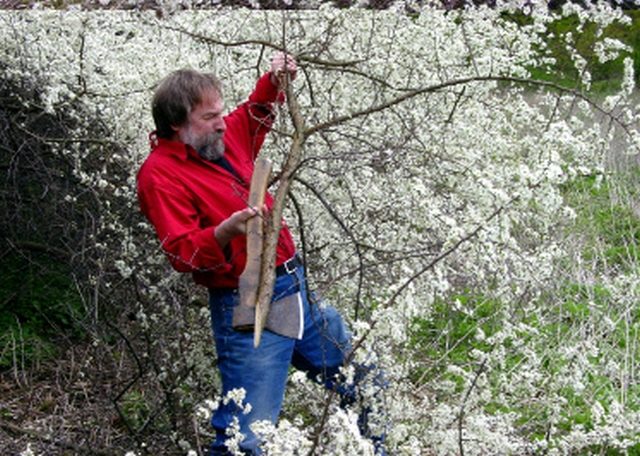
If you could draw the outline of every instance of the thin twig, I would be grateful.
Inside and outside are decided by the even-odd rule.
[[[293,179],[300,183],[313,193],[331,216],[339,225],[351,240],[355,249],[358,260],[358,270],[359,274],[358,281],[358,286],[356,296],[356,302],[354,312],[354,316],[355,320],[358,320],[364,277],[364,262],[362,253],[360,248],[360,244],[351,230],[346,225],[320,192],[313,186],[298,176],[297,176]]]
[[[453,118],[453,117],[462,98],[466,90],[466,86],[462,88],[462,89],[457,95],[456,99],[447,120],[445,122],[446,124],[450,124],[452,122]]]
[[[12,246],[16,249],[23,249],[40,252],[46,253],[55,257],[62,260],[66,260],[71,257],[71,253],[63,250],[59,248],[38,243],[30,241],[19,241],[13,242],[9,241]]]
[[[625,132],[630,135],[629,125],[624,123],[610,112],[601,107],[600,105],[578,90],[564,87],[556,83],[525,78],[521,78],[505,76],[476,76],[465,78],[455,79],[414,90],[382,103],[363,110],[348,114],[335,117],[329,120],[315,125],[307,129],[304,133],[306,138],[319,131],[328,129],[340,124],[368,115],[379,112],[415,97],[428,93],[436,92],[449,87],[477,82],[485,82],[489,81],[502,82],[506,82],[529,85],[533,85],[550,88],[563,92],[572,94],[588,103],[598,111],[614,119],[617,124],[622,127]]]
[[[25,429],[16,425],[2,421],[0,421],[0,428],[4,429],[9,432],[15,434],[20,434],[25,435],[56,445],[56,446],[72,450],[77,454],[82,454],[102,456],[109,456],[113,455],[113,450],[106,450],[91,448],[86,448],[86,446],[82,446],[60,439],[50,437],[43,433],[30,429]]]
[[[284,45],[279,45],[269,41],[256,39],[232,41],[224,41],[179,27],[167,25],[162,25],[162,28],[184,34],[196,40],[215,45],[226,47],[238,47],[250,45],[255,45],[270,48],[276,51],[287,52],[287,47]],[[363,60],[343,61],[338,61],[324,60],[301,53],[295,56],[298,62],[302,61],[321,66],[337,68],[347,68],[363,62]]]
[[[194,428],[194,432],[196,443],[196,449],[198,456],[203,456],[202,449],[201,451],[202,444],[200,439],[199,430],[199,426],[198,419],[196,415],[194,415],[192,419],[193,424]]]
[[[304,228],[304,223],[303,212],[301,207],[295,196],[289,191],[289,195],[288,195],[292,202],[298,219],[298,223],[300,239],[300,243],[302,252],[302,262],[304,266],[304,278],[307,285],[305,288],[308,302],[311,303],[310,294],[310,290],[308,284],[307,252],[306,240]]]
[[[489,217],[485,219],[483,224],[479,224],[476,228],[461,238],[454,244],[435,258],[424,267],[409,278],[396,291],[383,305],[383,307],[389,307],[394,304],[399,295],[416,279],[428,271],[445,258],[454,252],[463,244],[479,234],[485,228],[485,224],[490,221],[503,211],[508,206],[519,198],[517,195],[504,205],[497,208]],[[347,364],[351,362],[354,356],[355,352],[364,342],[376,325],[377,320],[373,320],[370,324],[369,329],[367,329],[359,340],[354,343],[350,354],[347,360]]]
[[[125,415],[119,407],[118,402],[126,393],[144,374],[142,364],[137,354],[130,341],[117,326],[106,320],[106,325],[116,332],[122,339],[129,350],[135,361],[138,369],[137,373],[133,377],[120,392],[111,400],[122,421],[129,432],[137,441],[139,447],[141,443],[137,434],[131,427]]]
[[[475,229],[461,238],[450,247],[435,258],[431,262],[408,278],[402,286],[400,286],[387,302],[384,306],[389,306],[393,305],[398,297],[412,282],[432,268],[438,263],[458,249],[461,245],[477,235],[485,228],[485,224],[479,224]],[[517,195],[505,204],[497,208],[489,217],[484,220],[484,223],[490,222],[494,218],[500,214],[504,209],[518,199],[520,198]]]
[[[486,364],[488,358],[485,357],[482,362],[475,375],[473,381],[466,393],[461,405],[460,410],[458,416],[458,440],[459,452],[460,456],[464,456],[463,433],[463,420],[465,408],[466,403],[480,376],[483,371]]]
[[[335,388],[329,391],[327,399],[325,401],[321,418],[317,426],[315,431],[312,446],[306,456],[313,456],[320,442],[320,438],[325,425],[328,419],[329,415],[329,410],[334,398],[336,394]]]

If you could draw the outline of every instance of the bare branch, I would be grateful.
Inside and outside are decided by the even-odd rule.
[[[453,117],[466,90],[466,87],[463,87],[461,91],[458,94],[448,118],[447,119],[445,123],[449,124],[453,121]]]
[[[364,262],[362,253],[360,248],[360,244],[351,230],[346,225],[331,206],[317,189],[309,183],[298,177],[294,178],[313,193],[332,217],[336,221],[351,240],[357,255],[359,264],[358,269],[358,285],[355,304],[354,317],[357,321],[361,302],[361,296],[363,284],[364,272]]]
[[[255,39],[234,41],[226,41],[220,40],[201,34],[190,31],[183,28],[163,24],[161,27],[165,29],[177,32],[182,33],[196,40],[209,44],[227,47],[237,47],[255,45],[283,52],[288,52],[287,48],[266,40],[259,40]],[[307,54],[302,53],[295,56],[297,61],[302,62],[306,62],[325,67],[344,68],[353,66],[363,62],[363,60],[343,61],[333,61],[320,59]]]
[[[313,443],[308,453],[307,452],[307,456],[313,456],[317,449],[320,442],[321,435],[324,428],[328,419],[330,407],[336,395],[335,388],[329,391],[324,404],[321,418],[316,427],[313,438]]]
[[[30,241],[17,241],[14,243],[7,239],[7,243],[8,242],[16,249],[24,249],[46,253],[54,256],[57,258],[64,260],[69,260],[71,253],[56,247]]]
[[[484,358],[474,377],[472,383],[469,387],[462,402],[458,416],[458,439],[459,455],[464,456],[463,433],[463,421],[466,403],[471,393],[475,387],[480,376],[484,370],[488,358]]]
[[[629,125],[624,123],[610,112],[606,110],[579,90],[564,87],[556,83],[526,78],[521,78],[506,76],[476,76],[467,78],[455,79],[411,91],[385,102],[360,111],[336,117],[324,122],[311,127],[304,132],[307,137],[319,131],[328,129],[343,123],[368,115],[379,112],[413,98],[428,93],[432,93],[450,87],[467,84],[475,82],[485,82],[489,81],[506,82],[551,88],[562,92],[571,94],[580,99],[584,100],[598,111],[612,118],[618,125],[622,127],[627,134],[631,135]]]
[[[43,432],[39,432],[31,429],[25,429],[21,427],[4,421],[0,421],[0,428],[4,429],[15,434],[23,434],[55,445],[59,447],[74,451],[74,454],[81,455],[85,454],[87,455],[108,456],[114,453],[110,450],[105,450],[94,448],[88,448],[85,446],[81,446],[68,441],[52,437]]]
[[[277,244],[281,226],[285,200],[295,171],[301,159],[302,153],[302,146],[305,140],[304,129],[304,121],[291,83],[290,74],[284,74],[283,81],[290,115],[295,130],[291,147],[281,171],[279,178],[279,185],[275,193],[273,206],[267,222],[262,260],[261,279],[256,307],[266,309],[273,293],[273,285],[275,278],[275,266]]]

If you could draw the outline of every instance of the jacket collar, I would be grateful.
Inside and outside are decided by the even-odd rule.
[[[190,153],[197,155],[197,153],[191,146],[186,144],[181,141],[177,141],[158,137],[156,131],[154,131],[149,134],[149,142],[152,153],[157,150],[161,150],[165,154],[171,155],[185,161]]]

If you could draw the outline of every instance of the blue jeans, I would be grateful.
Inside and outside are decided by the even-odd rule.
[[[238,303],[237,290],[210,290],[210,305],[213,331],[218,357],[218,366],[221,376],[224,396],[232,389],[243,388],[246,393],[244,402],[251,405],[250,413],[244,414],[233,401],[221,403],[211,419],[216,433],[216,438],[211,447],[211,455],[227,455],[226,430],[235,418],[239,419],[240,431],[246,436],[240,446],[248,454],[260,454],[259,439],[251,431],[249,427],[252,422],[259,420],[268,420],[276,424],[282,405],[289,367],[291,365],[306,372],[308,377],[340,392],[344,403],[354,402],[354,388],[338,385],[335,379],[350,349],[350,335],[337,311],[331,307],[319,307],[308,302],[303,268],[299,267],[291,274],[276,277],[273,301],[300,291],[302,295],[304,314],[304,334],[301,340],[284,337],[265,330],[258,348],[253,347],[253,332],[239,332],[232,328],[233,309]]]

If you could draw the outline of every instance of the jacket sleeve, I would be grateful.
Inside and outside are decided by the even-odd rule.
[[[215,226],[203,226],[201,218],[189,197],[189,193],[184,189],[180,189],[174,184],[153,185],[148,182],[139,180],[138,193],[141,209],[144,214],[155,228],[163,250],[166,254],[174,269],[180,272],[211,271],[218,273],[224,273],[231,270],[231,265],[227,261],[223,252],[216,240],[214,234]]]
[[[265,139],[266,135],[270,130],[275,118],[275,104],[281,104],[285,101],[284,93],[277,88],[271,81],[271,73],[266,73],[257,82],[254,90],[246,102],[241,104],[224,119],[227,125],[227,133],[245,143],[243,149],[249,152],[251,161],[255,160]]]

